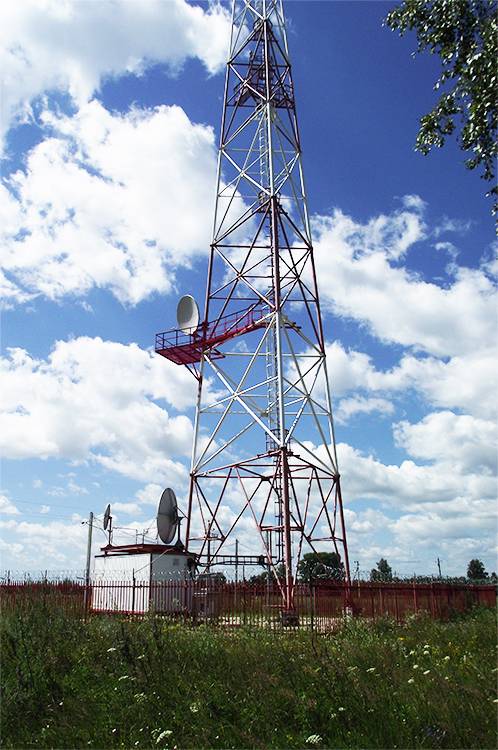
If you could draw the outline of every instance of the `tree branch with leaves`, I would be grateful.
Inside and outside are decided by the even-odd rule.
[[[486,195],[494,197],[493,214],[498,211],[496,175],[498,107],[497,97],[498,65],[498,9],[496,0],[406,0],[390,12],[385,19],[386,26],[402,35],[409,31],[415,31],[418,43],[417,51],[438,55],[443,69],[433,87],[442,94],[431,111],[421,117],[415,148],[423,154],[428,154],[433,147],[443,147],[446,137],[455,133],[462,151],[472,152],[464,162],[468,169],[481,168],[481,177],[486,181],[495,183]]]

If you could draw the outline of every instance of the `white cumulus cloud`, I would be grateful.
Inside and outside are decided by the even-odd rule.
[[[13,502],[4,494],[0,494],[0,514],[11,515],[19,515],[20,512]]]
[[[94,99],[72,116],[58,116],[45,112],[44,121],[52,134],[28,152],[25,168],[10,176],[0,188],[1,253],[4,305],[27,301],[38,293],[54,300],[69,295],[84,295],[94,287],[109,289],[122,303],[135,304],[155,293],[171,291],[177,266],[188,264],[193,256],[208,250],[212,215],[212,198],[216,167],[213,130],[208,126],[192,124],[182,108],[161,106],[153,110],[134,110],[124,115],[110,113]]]
[[[67,93],[79,106],[89,101],[105,79],[131,73],[139,76],[150,64],[165,63],[174,73],[188,57],[199,57],[211,74],[218,71],[225,61],[229,28],[228,12],[218,2],[202,7],[179,0],[104,0],[97,2],[71,2],[67,0],[23,0],[2,3],[0,15],[0,66],[2,70],[2,136],[13,125],[29,118],[33,101],[45,93],[56,91]]]
[[[172,477],[179,484],[185,481],[186,473],[182,460],[191,452],[192,426],[188,416],[171,414],[153,400],[161,400],[180,408],[193,404],[195,394],[195,381],[188,372],[134,345],[124,345],[95,338],[82,337],[66,342],[58,341],[47,360],[35,360],[22,349],[11,349],[1,363],[2,390],[0,398],[0,449],[5,458],[57,457],[75,461],[93,460],[110,469],[139,480],[157,479],[163,481]]]
[[[486,341],[488,345],[495,341],[497,293],[495,285],[483,269],[455,266],[453,283],[444,287],[425,280],[397,262],[414,243],[424,238],[426,230],[418,208],[373,218],[365,224],[358,223],[337,209],[331,217],[316,217],[314,223],[316,241],[316,261],[323,299],[335,313],[367,325],[374,336],[384,342],[400,344],[440,357],[457,356],[474,351]]]

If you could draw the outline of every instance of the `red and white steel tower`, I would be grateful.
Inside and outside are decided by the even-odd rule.
[[[170,360],[188,366],[198,380],[198,384],[186,534],[186,547],[198,553],[207,570],[216,562],[233,562],[234,537],[254,540],[253,552],[261,551],[282,593],[282,609],[292,612],[297,566],[304,552],[334,551],[340,555],[349,584],[349,564],[322,323],[308,211],[303,177],[300,140],[282,0],[233,0],[231,34],[218,158],[217,193],[203,317],[196,327],[157,334],[155,350]]]

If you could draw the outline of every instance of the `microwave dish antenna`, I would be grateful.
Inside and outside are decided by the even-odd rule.
[[[180,300],[177,307],[177,319],[178,327],[184,334],[194,334],[198,327],[200,317],[199,310],[196,300],[190,295],[185,295]]]
[[[108,542],[110,546],[112,537],[112,521],[111,508],[110,504],[108,504],[105,511],[103,521],[103,527],[104,531],[107,531],[108,535]]]
[[[178,510],[176,497],[174,491],[170,488],[166,488],[163,492],[160,500],[157,515],[157,528],[159,537],[164,544],[170,544],[174,538],[178,525]]]
[[[109,503],[107,506],[104,514],[103,525],[104,530],[107,530],[110,525],[112,527],[111,507]]]

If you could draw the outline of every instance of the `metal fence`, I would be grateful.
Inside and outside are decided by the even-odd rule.
[[[357,582],[348,590],[343,583],[298,584],[295,589],[295,603],[296,617],[283,616],[281,593],[277,585],[252,585],[241,583],[190,580],[159,582],[98,582],[88,586],[75,582],[33,582],[19,581],[0,584],[0,599],[3,611],[27,607],[39,601],[78,616],[103,614],[137,616],[155,615],[192,624],[209,623],[221,626],[256,626],[274,628],[290,625],[312,630],[325,631],[333,629],[345,614],[373,619],[387,616],[401,622],[414,613],[425,612],[434,618],[446,619],[455,613],[468,611],[475,606],[496,607],[496,585],[449,585],[441,583],[387,583]]]

